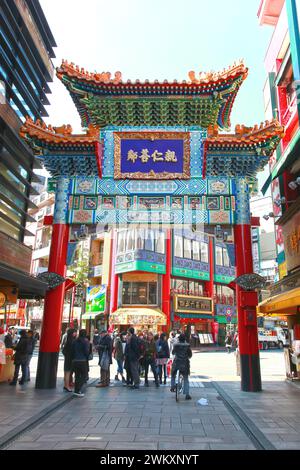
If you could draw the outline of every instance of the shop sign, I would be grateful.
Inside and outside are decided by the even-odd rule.
[[[282,279],[287,275],[287,266],[285,260],[283,263],[278,265],[279,278]]]
[[[299,212],[294,215],[292,219],[287,222],[282,228],[284,241],[285,250],[286,264],[287,271],[291,271],[293,269],[300,266],[300,214]]]
[[[114,312],[110,317],[110,321],[116,324],[133,325],[166,325],[166,316],[161,312],[157,310],[152,309],[140,308],[122,308]]]
[[[208,314],[213,315],[213,302],[212,298],[191,296],[187,295],[175,294],[174,299],[174,305],[175,305],[174,309],[175,313],[187,313],[204,314]]]
[[[4,306],[6,302],[6,294],[4,292],[0,292],[0,308]]]
[[[86,295],[86,313],[100,313],[105,311],[106,307],[106,285],[97,285],[95,286],[91,286],[87,288]]]
[[[141,271],[157,273],[161,274],[165,274],[166,272],[166,266],[161,264],[145,261],[139,261],[138,260],[131,262],[127,263],[117,264],[115,270],[116,273],[122,273],[136,271]]]
[[[127,133],[115,133],[115,178],[152,179],[186,179],[190,177],[190,138],[188,133],[180,132],[173,133],[167,132],[155,132],[149,133],[135,132]]]

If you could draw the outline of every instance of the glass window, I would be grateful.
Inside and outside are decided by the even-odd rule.
[[[202,259],[200,257],[200,245],[199,241],[194,240],[192,243],[193,253],[193,258],[194,260],[198,260]]]
[[[175,235],[174,246],[175,244],[174,251],[175,257],[183,258],[183,240],[182,236]]]
[[[157,305],[157,283],[153,282],[148,283],[146,282],[137,283],[139,282],[124,282],[122,292],[122,301],[124,305]]]
[[[154,234],[152,230],[146,230],[145,245],[145,250],[152,251],[156,250],[155,249],[155,245]]]
[[[195,282],[193,281],[189,281],[189,285],[188,289],[190,293],[195,294]]]
[[[223,248],[223,265],[227,267],[231,266],[230,265],[230,264],[227,248]]]
[[[160,231],[156,233],[157,237],[156,250],[156,252],[161,254],[165,254],[165,237],[164,232]]]
[[[131,303],[134,305],[135,304],[140,305],[147,304],[147,283],[132,283],[132,299]]]
[[[194,281],[194,295],[200,296],[203,295],[203,286],[200,282]]]
[[[122,299],[124,300],[122,300],[124,304],[131,304],[131,283],[129,282],[124,282],[123,284]]]
[[[0,217],[0,221],[1,231],[2,232],[17,240],[20,240],[21,238],[21,229],[19,229],[11,225]]]
[[[135,243],[134,236],[134,232],[133,230],[129,230],[128,232],[127,230],[127,236],[126,251],[130,251],[134,250]]]
[[[218,246],[216,246],[216,265],[223,266],[223,251],[222,247]]]
[[[1,184],[0,185],[0,192],[10,199],[11,200],[13,200],[15,204],[16,205],[20,208],[24,210],[25,208],[25,201],[23,200],[18,199],[15,194]]]
[[[0,174],[17,189],[22,193],[26,193],[26,189],[24,184],[20,182],[20,181],[5,165],[1,163],[0,166]]]
[[[136,244],[135,242],[136,249],[143,249],[144,247],[144,230],[139,228],[140,229],[136,229],[135,234]]]
[[[118,247],[117,252],[120,253],[124,253],[125,251],[125,240],[126,232],[123,231],[118,233]]]
[[[149,283],[149,304],[152,305],[156,305],[157,303],[157,283]]]
[[[204,242],[201,242],[201,261],[206,263],[210,262],[209,261],[208,244]]]
[[[184,241],[184,258],[189,259],[191,259],[192,253],[192,241],[188,239],[185,238]]]

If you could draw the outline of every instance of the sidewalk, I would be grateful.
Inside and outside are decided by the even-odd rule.
[[[182,395],[178,404],[169,389],[169,384],[156,389],[151,379],[149,389],[142,386],[140,390],[129,390],[116,381],[107,389],[98,389],[92,386],[87,389],[84,398],[67,397],[68,402],[47,417],[29,432],[21,435],[19,439],[9,445],[8,449],[106,449],[179,450],[254,449],[259,447],[248,432],[249,428],[267,448],[284,449],[300,449],[300,384],[285,382],[283,355],[279,352],[261,352],[261,363],[263,382],[263,391],[259,393],[240,392],[240,378],[235,375],[234,355],[220,352],[214,353],[200,353],[193,356],[191,367],[191,401],[185,401]],[[32,381],[25,391],[4,385],[0,385],[0,437],[43,409],[64,397],[62,390],[62,379],[59,379],[57,390],[35,390]],[[99,371],[95,358],[90,373],[90,378],[98,378]],[[209,406],[202,406],[197,403],[200,398],[206,398]],[[63,364],[60,359],[59,376]],[[241,423],[239,416],[245,417]],[[111,377],[115,374],[113,366]],[[224,395],[228,400],[223,401]]]
[[[57,385],[56,389],[50,390],[35,390],[35,380],[38,356],[36,352],[31,362],[31,381],[22,386],[18,385],[12,386],[6,383],[0,383],[0,443],[5,435],[17,429],[32,420],[33,417],[48,409],[61,401],[67,400],[71,398],[69,394],[63,391],[63,364],[64,360],[61,354],[59,358],[57,381]],[[98,359],[96,356],[90,365],[90,381],[95,380],[99,375]]]
[[[152,379],[149,388],[141,386],[140,390],[131,390],[117,383],[106,389],[89,388],[84,398],[80,399],[73,399],[38,426],[31,432],[25,435],[8,447],[9,450],[33,449],[77,449],[134,450],[138,449],[147,450],[180,450],[237,449],[254,449],[254,446],[220,400],[216,391],[209,382],[200,382],[200,378],[194,378],[191,390],[193,400],[187,402],[181,394],[180,401],[176,403],[174,394],[169,391],[169,384],[156,389]],[[209,406],[201,406],[196,402],[201,398],[206,398]]]
[[[217,382],[259,430],[272,444],[278,450],[295,449],[300,450],[300,385],[297,381],[292,383],[282,379],[283,380],[271,381],[264,380],[263,385],[263,391],[259,393],[248,393],[240,391],[240,384],[237,382]]]

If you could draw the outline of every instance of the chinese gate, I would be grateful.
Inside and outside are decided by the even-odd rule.
[[[162,272],[162,311],[170,325],[170,291],[171,271],[169,261],[172,252],[170,231],[189,228],[211,234],[217,225],[233,231],[237,276],[253,273],[249,196],[252,184],[258,171],[262,170],[283,135],[283,129],[275,120],[252,128],[237,126],[234,134],[219,133],[219,129],[228,130],[230,123],[230,113],[237,93],[248,72],[242,62],[220,73],[201,74],[189,73],[189,80],[181,82],[123,82],[118,71],[113,78],[108,73],[92,74],[64,61],[56,73],[70,93],[80,115],[83,127],[87,128],[86,134],[74,135],[70,126],[53,127],[27,119],[21,131],[23,138],[43,159],[45,167],[56,181],[56,197],[49,271],[65,277],[70,225],[107,226],[113,230],[130,225],[142,226],[151,225],[166,232],[165,258],[161,258]],[[247,291],[236,284],[242,391],[260,391],[261,385],[256,317],[257,296],[255,291]],[[55,388],[64,295],[64,284],[49,291],[46,297],[36,387],[41,388]],[[116,311],[117,274],[113,271],[111,287],[111,314]]]

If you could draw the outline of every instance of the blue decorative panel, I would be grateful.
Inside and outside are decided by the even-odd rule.
[[[215,306],[215,311],[216,315],[221,316],[225,316],[230,314],[232,317],[236,317],[237,315],[237,310],[236,306],[217,304]]]
[[[237,224],[250,224],[251,219],[249,199],[249,189],[246,180],[241,178],[242,179],[235,179],[236,197],[236,212],[235,217],[236,215],[235,222]]]
[[[55,205],[54,214],[54,224],[65,224],[67,220],[68,209],[69,199],[69,194],[71,190],[71,181],[67,178],[59,178],[57,182],[56,191]]]

